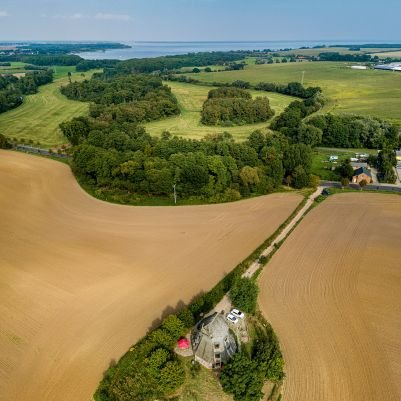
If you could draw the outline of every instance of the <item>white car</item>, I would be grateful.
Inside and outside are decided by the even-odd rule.
[[[237,324],[239,320],[237,320],[239,319],[232,314],[230,312],[227,316],[227,320],[232,323],[235,324]]]
[[[235,317],[240,319],[244,319],[245,316],[244,313],[237,309],[232,309],[230,313],[231,314],[235,316]]]

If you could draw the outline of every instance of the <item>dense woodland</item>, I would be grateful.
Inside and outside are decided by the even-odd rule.
[[[16,107],[23,103],[23,96],[37,93],[39,86],[49,83],[53,81],[53,71],[49,69],[30,72],[23,77],[18,78],[12,75],[0,76],[0,113]]]
[[[71,99],[83,101],[89,101],[93,102],[90,109],[90,116],[105,125],[109,124],[128,123],[137,123],[155,120],[178,114],[179,110],[177,102],[169,87],[163,84],[160,78],[148,75],[132,74],[125,76],[115,76],[107,79],[104,74],[95,74],[91,80],[86,80],[82,82],[73,82],[66,86],[61,88],[62,93]],[[69,125],[69,123],[64,123],[62,128],[66,136],[74,145],[78,144],[76,138],[79,135],[74,133],[74,127]],[[79,140],[84,139],[80,136]]]
[[[240,125],[268,121],[274,115],[274,111],[271,109],[268,98],[264,97],[259,97],[253,100],[250,93],[245,90],[233,87],[223,87],[209,91],[208,99],[204,103],[201,116],[201,122],[206,125],[221,125],[225,126]]]
[[[399,128],[389,122],[374,118],[349,115],[343,115],[321,114],[311,118],[307,123],[321,130],[322,134],[321,145],[329,147],[352,148],[360,148],[379,149],[390,148],[394,149],[401,146],[401,138]]]

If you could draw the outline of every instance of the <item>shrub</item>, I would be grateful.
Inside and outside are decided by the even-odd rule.
[[[11,145],[8,141],[8,140],[4,135],[0,134],[0,149],[7,149],[11,147]]]
[[[341,185],[344,187],[347,187],[349,185],[350,181],[348,177],[342,177],[340,181],[341,181]]]
[[[254,313],[256,309],[258,291],[258,287],[256,283],[253,279],[249,278],[241,278],[236,280],[229,294],[230,298],[235,306],[245,312],[250,313]]]
[[[182,365],[179,361],[169,361],[161,371],[160,376],[159,386],[161,391],[165,394],[170,394],[180,387],[184,383],[185,377],[185,372]]]
[[[260,264],[265,265],[267,263],[268,259],[266,256],[262,255],[258,258],[260,259],[258,260]]]
[[[195,323],[193,314],[191,312],[188,307],[184,307],[177,315],[177,316],[184,325],[186,329],[187,329],[191,328],[194,324]]]
[[[184,324],[176,315],[172,314],[173,315],[170,315],[164,320],[162,324],[161,329],[167,331],[171,336],[174,340],[177,340],[186,333],[186,328]]]

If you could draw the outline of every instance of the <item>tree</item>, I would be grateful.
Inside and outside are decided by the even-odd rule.
[[[314,147],[320,144],[322,139],[322,130],[314,126],[307,124],[302,124],[299,129],[298,132],[298,141],[311,146],[312,147]]]
[[[0,134],[0,149],[7,149],[11,147],[10,143],[9,143],[7,138],[2,134]]]
[[[348,177],[341,177],[341,181],[340,179],[342,187],[347,187],[349,185],[350,181]]]
[[[320,177],[319,177],[315,175],[311,174],[309,178],[309,186],[313,188],[317,188],[319,186],[320,182]]]
[[[71,83],[71,77],[72,75],[70,71],[68,71],[68,78],[70,85]]]
[[[361,189],[363,188],[368,184],[366,180],[364,179],[359,182],[359,187],[360,185]]]
[[[253,279],[249,278],[239,278],[234,284],[232,288],[229,293],[229,296],[233,303],[233,305],[237,307],[241,310],[248,313],[254,313],[256,309],[257,299],[258,294],[259,290],[257,284]]]
[[[258,173],[258,169],[255,167],[245,166],[241,169],[240,173],[240,177],[242,181],[245,186],[254,185],[258,184],[260,180],[259,177]]]
[[[225,392],[233,394],[234,400],[237,401],[259,401],[263,395],[262,390],[264,382],[263,374],[260,370],[256,361],[251,360],[244,352],[235,354],[231,360],[225,365],[220,377],[221,383]]]
[[[303,166],[299,165],[294,169],[292,177],[293,181],[292,180],[293,184],[294,187],[299,189],[307,186],[310,182],[310,178],[308,174],[306,172]]]
[[[337,169],[341,177],[344,177],[349,179],[349,181],[352,177],[354,173],[354,170],[351,165],[350,159],[345,159]]]
[[[180,387],[184,383],[185,377],[185,372],[182,365],[179,361],[168,361],[165,366],[161,369],[160,374],[159,386],[162,392],[167,395],[170,394]]]
[[[186,328],[184,324],[176,315],[172,314],[167,317],[163,322],[161,327],[162,329],[167,331],[175,340],[177,340],[186,333]]]
[[[209,67],[207,67],[203,70],[206,72],[212,72],[212,69]]]
[[[202,71],[198,68],[196,67],[192,69],[192,72],[195,73],[199,73]]]

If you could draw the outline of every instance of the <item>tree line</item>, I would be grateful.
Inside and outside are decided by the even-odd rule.
[[[23,103],[24,95],[36,94],[39,86],[49,83],[53,81],[53,70],[49,69],[29,72],[24,76],[19,78],[11,75],[5,76],[0,76],[0,113],[17,107]]]
[[[265,97],[259,97],[253,100],[250,93],[245,90],[233,87],[223,87],[209,91],[208,98],[204,103],[201,114],[201,122],[206,125],[221,125],[225,126],[246,124],[267,121],[274,115],[274,111],[270,107],[269,99]]]
[[[375,118],[351,115],[346,115],[320,114],[308,120],[308,124],[312,125],[320,130],[322,134],[319,144],[328,147],[353,148],[361,148],[378,149],[391,148],[393,149],[401,147],[401,135],[398,127],[386,121]]]
[[[162,76],[164,80],[194,84],[203,86],[226,87],[230,86],[237,87],[244,89],[252,89],[269,92],[274,92],[286,95],[307,99],[322,92],[321,88],[317,87],[311,87],[305,88],[300,82],[291,82],[287,84],[281,84],[269,82],[261,82],[256,84],[252,84],[247,81],[237,80],[230,83],[217,81],[211,82],[205,82],[194,78],[181,75],[176,75],[172,73],[169,73]]]

